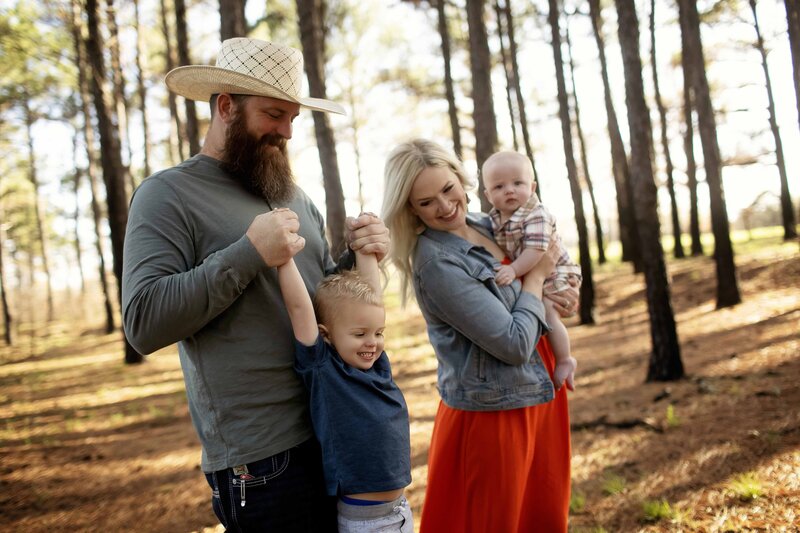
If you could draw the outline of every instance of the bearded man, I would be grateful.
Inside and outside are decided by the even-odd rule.
[[[292,123],[302,108],[343,114],[341,106],[326,100],[298,96],[302,80],[302,54],[293,48],[258,40],[237,38],[224,41],[215,66],[183,66],[170,72],[165,79],[170,90],[187,98],[210,101],[212,120],[200,154],[146,179],[132,198],[124,250],[122,310],[126,337],[139,352],[147,354],[177,341],[192,421],[202,444],[201,466],[210,487],[214,512],[228,531],[336,531],[336,501],[325,495],[320,452],[309,420],[306,392],[293,370],[293,330],[282,300],[275,267],[293,256],[310,291],[333,270],[352,267],[352,250],[360,249],[381,259],[388,251],[388,232],[379,218],[365,214],[347,221],[349,249],[336,265],[329,255],[322,216],[292,177],[285,144],[292,135]]]

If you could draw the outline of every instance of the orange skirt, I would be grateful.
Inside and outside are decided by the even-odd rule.
[[[429,451],[427,488],[420,521],[420,533],[462,532],[489,533],[528,533],[532,532],[555,533],[566,532],[570,494],[570,443],[568,407],[566,387],[562,387],[553,401],[530,407],[500,411],[478,412],[453,409],[440,402],[436,417]],[[542,338],[536,347],[552,377],[555,360],[548,339]]]

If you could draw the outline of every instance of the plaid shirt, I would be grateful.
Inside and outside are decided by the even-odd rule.
[[[501,223],[501,214],[495,207],[489,212],[496,242],[514,261],[527,247],[543,251],[547,249],[552,238],[558,239],[561,252],[556,266],[559,273],[574,274],[580,275],[580,267],[572,262],[566,249],[561,242],[556,231],[556,219],[539,200],[538,196],[533,192],[527,203],[516,210],[505,223]]]

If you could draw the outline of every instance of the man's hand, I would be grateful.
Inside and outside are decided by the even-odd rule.
[[[357,218],[349,217],[346,220],[347,233],[346,240],[351,250],[366,254],[372,254],[376,256],[379,262],[386,256],[389,250],[389,231],[386,227],[381,219],[372,213],[362,213]]]
[[[496,268],[495,276],[495,280],[498,285],[503,286],[511,284],[516,278],[516,273],[511,265],[503,265]]]
[[[305,239],[296,233],[299,231],[299,220],[297,214],[286,208],[279,208],[269,212],[256,216],[247,231],[246,235],[268,266],[272,267],[282,265],[305,247]]]

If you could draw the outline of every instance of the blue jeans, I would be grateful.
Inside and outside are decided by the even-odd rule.
[[[319,443],[312,438],[298,446],[258,461],[247,464],[247,475],[243,481],[240,471],[235,474],[232,468],[205,474],[212,491],[212,504],[215,514],[228,532],[291,532],[314,533],[335,532],[337,528],[336,497],[326,496]]]

